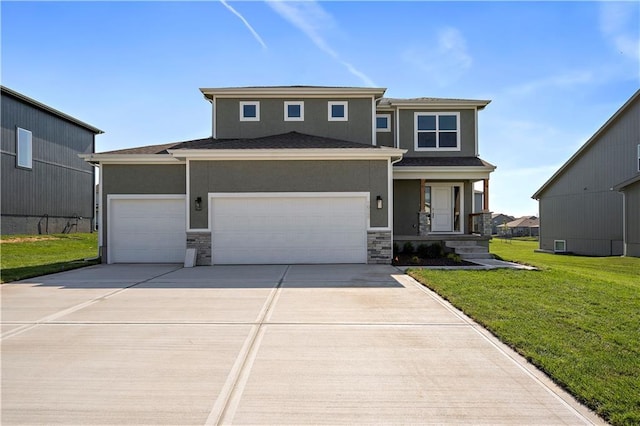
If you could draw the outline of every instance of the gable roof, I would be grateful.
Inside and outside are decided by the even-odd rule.
[[[168,154],[170,150],[254,150],[279,149],[383,149],[381,147],[336,139],[305,134],[293,131],[288,133],[257,138],[225,139],[206,138],[173,143],[147,146],[104,152],[100,154]]]
[[[533,194],[531,198],[538,200],[543,192],[577,160],[586,150],[597,142],[602,134],[609,129],[626,110],[637,101],[640,100],[640,88],[629,98],[625,104],[616,111],[594,134],[586,143],[579,148],[577,152],[572,155],[537,191]]]
[[[522,217],[506,223],[506,226],[510,228],[519,227],[539,227],[539,219],[535,216],[531,216],[529,217]]]
[[[223,139],[206,138],[158,145],[154,145],[81,155],[81,158],[93,163],[104,162],[170,162],[183,160],[187,158],[247,159],[310,159],[333,158],[339,159],[350,158],[362,159],[367,158],[381,159],[394,157],[399,158],[407,151],[394,148],[357,143],[348,141],[293,132],[283,134],[273,135],[259,138]]]
[[[6,94],[21,101],[58,117],[66,121],[70,122],[90,131],[95,134],[100,134],[104,133],[103,131],[62,112],[11,89],[0,85],[0,91],[2,94]]]

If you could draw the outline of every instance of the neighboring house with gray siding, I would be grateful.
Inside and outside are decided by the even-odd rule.
[[[79,154],[92,154],[95,149],[95,136],[103,131],[8,88],[0,86],[2,172],[1,177],[1,234],[36,234],[74,232],[89,232],[93,229],[94,215],[94,188],[95,176],[94,167],[79,158]]]
[[[640,256],[640,216],[639,211],[640,183],[640,89],[531,197],[539,200],[540,228],[540,250],[570,252],[583,255],[604,256]]]
[[[434,98],[398,99],[383,98],[386,88],[295,86],[268,87],[206,88],[200,91],[212,106],[212,136],[207,138],[86,155],[85,160],[100,167],[100,247],[104,262],[182,262],[187,248],[197,249],[197,265],[257,263],[391,263],[393,242],[443,242],[453,248],[462,239],[469,255],[487,255],[488,235],[472,234],[472,219],[491,214],[487,211],[475,215],[474,182],[485,181],[483,207],[488,208],[488,178],[495,167],[478,157],[477,115],[490,101]]]

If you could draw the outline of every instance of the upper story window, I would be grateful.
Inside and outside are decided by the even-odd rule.
[[[17,167],[32,169],[32,132],[18,127],[16,134],[16,163]]]
[[[284,121],[304,121],[304,101],[285,101],[284,104]]]
[[[377,114],[376,117],[376,130],[379,132],[390,132],[391,130],[391,114]]]
[[[328,121],[348,121],[348,101],[329,101],[328,104]]]
[[[240,104],[240,121],[260,121],[260,103],[257,101],[241,101]]]
[[[429,113],[415,112],[415,151],[439,150],[448,151],[456,151],[460,149],[459,112]]]

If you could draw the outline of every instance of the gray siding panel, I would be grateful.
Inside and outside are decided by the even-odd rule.
[[[82,153],[92,153],[94,149],[94,133],[80,126],[3,93],[1,99],[1,146],[2,152],[1,167],[1,197],[2,215],[10,215],[30,217],[51,216],[69,217],[80,216],[90,219],[94,218],[94,171],[92,166],[77,156]],[[32,169],[28,170],[16,168],[16,127],[23,128],[32,132]]]
[[[640,182],[636,182],[625,190],[625,228],[626,256],[640,257]]]
[[[370,214],[370,226],[375,227],[388,227],[387,208],[387,161],[350,160],[348,161],[190,161],[190,196],[192,200],[199,196],[206,201],[208,193],[277,192],[369,192],[371,201]],[[193,206],[190,207],[191,229],[208,228],[208,214],[206,202],[201,211],[195,211]],[[376,209],[376,195],[381,195],[385,201],[385,209]]]
[[[640,102],[636,102],[623,114],[566,169],[540,196],[540,249],[553,250],[553,240],[567,240],[567,250],[578,254],[599,256],[618,255],[622,254],[623,229],[622,224],[622,195],[610,189],[637,174],[637,148],[640,125]]]
[[[457,110],[439,109],[431,112],[460,112],[460,151],[415,151],[414,147],[415,133],[415,112],[422,112],[428,113],[429,111],[413,109],[400,109],[398,112],[399,116],[398,123],[400,127],[399,144],[399,148],[408,150],[406,156],[417,157],[426,156],[430,157],[439,156],[476,156],[475,149],[476,127],[474,110]]]
[[[289,98],[273,99],[217,99],[214,108],[216,120],[216,138],[252,138],[287,133],[293,131],[308,134],[333,138],[360,143],[372,144],[372,99],[354,99],[337,98],[317,99],[304,99],[304,121],[284,121],[284,101],[301,101],[302,99]],[[260,121],[240,121],[239,109],[240,101],[260,101]],[[328,121],[328,101],[349,101],[348,108],[348,121]]]

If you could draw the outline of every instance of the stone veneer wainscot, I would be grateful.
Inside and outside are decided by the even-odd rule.
[[[390,231],[369,231],[367,234],[367,264],[390,264],[392,259],[392,235]]]

